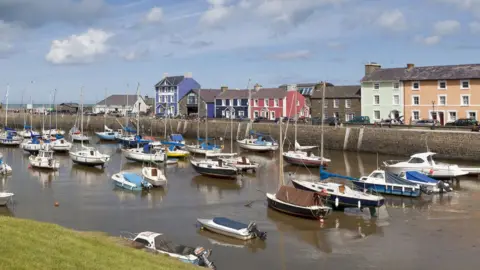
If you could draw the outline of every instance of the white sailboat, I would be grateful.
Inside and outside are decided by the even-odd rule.
[[[327,166],[331,160],[323,157],[322,153],[322,157],[314,155],[311,151],[310,153],[305,150],[310,150],[317,147],[315,146],[301,146],[297,141],[297,124],[299,116],[296,104],[297,104],[297,93],[293,96],[295,97],[294,101],[295,111],[295,122],[294,126],[295,130],[295,136],[294,140],[295,144],[293,152],[292,150],[288,151],[283,154],[283,159],[287,162],[294,165],[312,167]],[[326,83],[324,82],[323,84],[322,105],[324,100]],[[323,120],[321,124],[323,130]],[[323,153],[323,148],[321,152]]]
[[[3,154],[1,152],[0,154],[0,174],[4,175],[12,173],[12,169],[9,165],[4,162],[3,158]]]
[[[5,118],[5,122],[4,131],[0,136],[0,144],[2,145],[13,146],[17,146],[21,144],[23,138],[17,134],[17,132],[13,129],[8,127],[8,98],[10,87],[11,86],[7,85],[6,99]]]
[[[32,135],[35,136],[39,135],[39,133],[33,130],[33,123],[32,118],[33,112],[30,112],[30,125],[27,125],[26,112],[26,110],[23,110],[24,124],[24,128],[22,131],[18,132],[19,135],[26,139],[31,138]],[[30,99],[30,103],[32,106],[32,111],[33,109],[33,104],[31,96]],[[23,104],[23,96],[22,98],[22,106]]]
[[[55,107],[55,129],[51,129],[52,125],[51,112],[49,113],[50,117],[50,129],[48,130],[43,129],[42,131],[42,135],[47,136],[47,135],[50,137],[58,135],[63,136],[65,135],[65,131],[60,129],[58,129],[58,116],[57,107],[55,103],[56,91],[57,91],[55,88],[53,96],[53,103],[50,108]]]
[[[73,142],[89,142],[91,138],[83,133],[83,127],[80,131],[77,127],[78,113],[77,114],[76,120],[74,126],[70,129],[69,134]],[[82,111],[81,114],[81,119],[83,119],[83,113]],[[83,124],[83,120],[82,121],[82,126]]]
[[[155,167],[145,167],[143,168],[142,169],[142,175],[145,180],[150,183],[155,187],[165,187],[167,184],[167,179],[163,171]]]
[[[56,127],[55,129],[51,129],[47,132],[49,132],[49,138],[52,139],[52,136],[56,138],[50,144],[52,150],[56,152],[67,152],[71,149],[72,145],[73,144],[68,141],[62,136],[66,133],[62,130],[59,130],[57,125],[58,123],[58,113],[55,105],[56,117]],[[53,104],[56,104],[55,103],[56,89],[55,89],[53,97]],[[50,128],[52,119],[50,113]]]
[[[105,154],[100,153],[96,148],[92,147],[84,147],[82,139],[81,144],[81,149],[76,151],[70,151],[69,154],[71,158],[74,163],[80,164],[88,166],[100,166],[103,168],[110,158],[110,156]],[[81,92],[81,132],[83,135],[83,92]]]
[[[105,90],[105,100],[104,119],[104,131],[102,132],[95,132],[95,133],[100,140],[109,141],[115,141],[119,135],[120,133],[121,132],[114,131],[107,126],[106,124],[107,110],[106,111],[107,105],[107,93]]]

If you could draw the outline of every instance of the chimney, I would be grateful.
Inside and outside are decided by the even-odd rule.
[[[163,73],[163,78],[166,79],[164,78],[168,77],[168,73]]]
[[[184,74],[184,77],[187,78],[192,78],[192,72],[188,72]]]
[[[221,86],[220,90],[221,88],[221,92],[224,92],[228,90],[228,86]]]
[[[259,84],[257,82],[254,86],[254,91],[257,91],[261,89],[263,87]]]
[[[286,86],[288,92],[289,91],[297,91],[297,85],[295,84],[290,84]]]
[[[381,64],[380,66],[379,64],[372,62],[365,64],[365,75],[368,75],[372,73],[381,68]]]
[[[407,63],[407,70],[409,71],[415,67],[416,66],[412,63]]]

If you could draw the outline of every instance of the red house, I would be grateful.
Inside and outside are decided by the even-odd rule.
[[[251,97],[252,97],[249,103],[249,114],[250,120],[260,116],[265,117],[270,120],[274,120],[277,118],[287,117],[292,118],[297,115],[300,117],[309,117],[310,110],[305,101],[305,97],[297,91],[296,85],[290,85],[286,88],[262,88],[257,85],[252,92]]]

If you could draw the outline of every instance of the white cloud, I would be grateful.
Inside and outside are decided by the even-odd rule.
[[[439,43],[441,40],[441,36],[435,35],[433,36],[424,37],[420,36],[417,36],[415,39],[416,42],[429,46],[435,45]]]
[[[469,24],[470,30],[472,33],[476,34],[480,33],[480,22],[474,21]]]
[[[306,59],[311,58],[312,54],[309,50],[298,50],[296,51],[286,52],[270,55],[268,58],[275,60],[293,60]]]
[[[469,11],[478,17],[480,17],[480,0],[432,0],[434,1],[446,4],[454,5],[463,10],[465,10]]]
[[[441,36],[454,34],[458,32],[460,30],[461,26],[460,22],[459,22],[455,20],[447,20],[443,21],[439,21],[434,24],[434,33]]]
[[[99,56],[108,52],[109,46],[108,48],[107,42],[114,34],[98,29],[89,29],[88,31],[79,35],[74,35],[62,40],[54,40],[51,45],[50,50],[46,56],[46,60],[54,64],[66,64],[89,63],[94,61]]]
[[[217,26],[225,20],[231,14],[232,10],[233,7],[227,6],[227,1],[225,0],[207,0],[207,1],[210,5],[209,9],[201,16],[200,21],[202,24],[211,27]]]
[[[400,10],[396,9],[395,10],[383,12],[380,16],[376,21],[376,22],[379,26],[388,30],[395,31],[401,31],[406,29],[407,25],[406,20],[404,15]]]
[[[153,23],[161,22],[164,16],[162,8],[158,7],[154,7],[146,14],[144,19],[146,22]]]

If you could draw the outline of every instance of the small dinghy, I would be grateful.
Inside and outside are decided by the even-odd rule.
[[[421,190],[419,185],[404,179],[397,176],[392,173],[387,172],[383,170],[374,170],[370,175],[366,177],[362,177],[357,181],[352,181],[357,187],[362,189],[376,192],[386,194],[403,196],[412,197],[419,197],[421,194]]]
[[[8,202],[11,201],[14,195],[13,193],[5,192],[0,192],[0,206],[4,206],[7,205]]]
[[[168,240],[160,233],[145,231],[147,232],[142,232],[136,235],[133,239],[128,239],[134,242],[141,245],[141,246],[154,251],[161,254],[164,254],[184,262],[199,266],[205,267],[211,269],[216,269],[215,264],[208,259],[211,253],[211,250],[208,250],[202,247],[197,247],[195,248],[182,245],[175,244]]]
[[[147,190],[152,189],[153,185],[145,180],[139,175],[135,173],[129,172],[122,172],[112,175],[112,179],[117,187],[123,188],[129,190],[136,191],[140,191],[145,189]]]
[[[415,171],[409,171],[405,172],[401,172],[398,176],[420,186],[423,191],[427,194],[434,193],[444,193],[453,191],[452,187],[447,183],[437,180],[433,179],[422,173]]]
[[[262,240],[265,240],[267,236],[267,232],[260,232],[257,228],[256,224],[252,221],[249,225],[236,221],[223,217],[217,217],[212,219],[197,219],[198,222],[203,228],[216,233],[231,237],[242,240],[247,240],[255,238],[258,238]]]
[[[163,172],[157,168],[155,167],[144,167],[142,170],[142,175],[146,181],[150,183],[155,187],[165,187],[167,184],[167,179]]]

